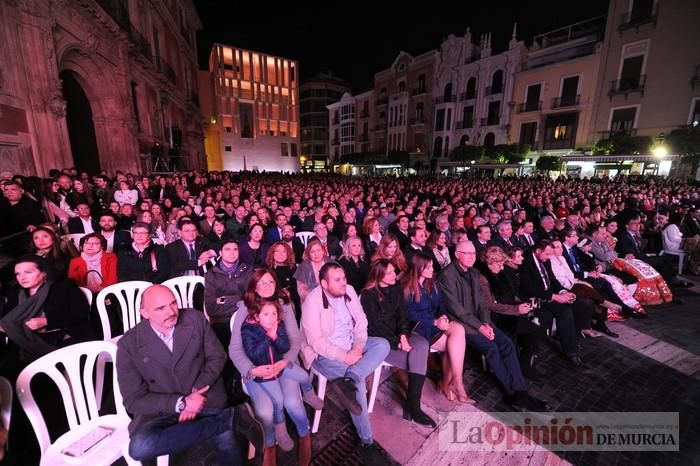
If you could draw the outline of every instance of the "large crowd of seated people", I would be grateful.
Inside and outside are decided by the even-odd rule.
[[[2,240],[2,297],[0,309],[0,373],[13,381],[25,366],[57,348],[100,338],[100,330],[79,286],[95,294],[115,283],[137,280],[153,283],[142,298],[142,322],[119,339],[117,374],[127,410],[133,417],[130,451],[136,459],[149,459],[193,445],[191,438],[212,440],[221,464],[238,464],[239,450],[226,424],[244,424],[262,452],[264,465],[275,465],[276,449],[292,450],[295,442],[287,430],[286,412],[297,432],[300,465],[311,462],[310,426],[305,404],[318,411],[323,405],[310,383],[310,369],[328,379],[330,395],[350,412],[365,458],[373,456],[373,434],[368,409],[366,377],[383,363],[408,373],[403,419],[433,428],[437,425],[420,404],[431,352],[439,363],[438,389],[450,402],[473,404],[463,372],[467,349],[481,355],[501,388],[507,409],[547,411],[549,404],[528,394],[528,382],[543,378],[536,366],[537,354],[550,346],[541,344],[556,332],[560,354],[575,372],[588,364],[579,353],[579,338],[618,337],[607,322],[647,317],[649,306],[676,300],[673,290],[692,286],[681,278],[678,260],[692,272],[700,263],[700,187],[673,180],[642,176],[593,179],[530,177],[475,178],[437,177],[382,178],[218,172],[144,176],[120,173],[91,176],[67,168],[46,179],[3,175],[0,199],[0,236]],[[155,381],[149,374],[147,347],[155,359],[179,352],[184,334],[197,333],[186,342],[198,356],[169,383]],[[171,291],[158,284],[182,275],[204,277],[202,310],[178,310]],[[253,408],[227,411],[226,391],[236,385],[244,387]],[[5,451],[7,426],[0,426],[0,455]],[[195,379],[192,369],[207,375]]]

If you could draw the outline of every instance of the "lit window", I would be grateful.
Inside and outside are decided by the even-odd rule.
[[[554,129],[554,139],[557,140],[563,139],[565,137],[567,130],[567,126],[563,125],[557,125]]]

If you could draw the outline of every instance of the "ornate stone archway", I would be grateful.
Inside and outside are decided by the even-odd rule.
[[[58,67],[59,72],[69,71],[82,88],[90,103],[99,159],[101,168],[111,174],[118,170],[129,172],[136,172],[138,167],[137,159],[138,151],[135,135],[132,112],[128,104],[128,94],[125,75],[118,71],[118,67],[92,49],[76,44],[69,44],[63,48]]]

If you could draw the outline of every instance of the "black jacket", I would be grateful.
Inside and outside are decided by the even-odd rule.
[[[341,265],[345,272],[348,285],[351,285],[357,293],[360,293],[367,281],[370,267],[368,260],[360,260],[358,263],[351,259],[345,258],[340,258],[337,262]]]
[[[210,248],[208,242],[201,238],[195,238],[195,259],[191,260],[189,257],[189,252],[182,239],[176,241],[167,245],[166,249],[169,255],[171,267],[170,274],[170,278],[184,276],[189,271],[194,271],[198,275],[203,275],[201,267],[198,263],[199,257],[202,253]]]
[[[382,289],[382,298],[380,302],[378,291],[374,289],[361,291],[361,303],[367,318],[368,324],[367,332],[369,336],[380,337],[388,340],[392,349],[398,348],[401,334],[410,335],[411,331],[402,290],[400,285],[394,285]]]
[[[559,293],[563,288],[554,275],[551,268],[551,263],[548,261],[544,263],[544,268],[547,274],[549,281],[549,290],[545,289],[545,286],[542,277],[536,264],[534,256],[530,254],[523,263],[520,268],[520,289],[523,294],[530,297],[536,297],[545,300],[551,300],[553,294]]]
[[[43,309],[47,322],[46,330],[61,329],[71,337],[65,342],[69,344],[98,339],[89,321],[90,313],[90,307],[84,295],[72,279],[56,280],[51,286],[48,296]],[[8,313],[18,305],[19,293],[26,292],[18,287],[9,293],[4,312]],[[63,342],[60,346],[66,346]]]
[[[204,302],[206,311],[212,322],[219,323],[228,323],[233,313],[236,311],[238,302],[241,300],[246,289],[252,272],[252,267],[239,261],[239,264],[235,271],[231,273],[224,272],[219,265],[213,267],[205,273]],[[223,296],[224,303],[218,303],[216,299]]]
[[[68,230],[70,234],[86,234],[82,220],[78,217],[73,217],[68,220],[67,225]],[[99,232],[99,226],[95,218],[96,217],[91,217],[91,221],[92,227],[94,232]]]
[[[167,252],[163,246],[157,245],[151,243],[143,252],[140,257],[133,247],[123,248],[118,252],[117,270],[117,274],[119,282],[136,280],[148,281],[154,283],[159,284],[168,279],[170,272],[170,258]],[[154,270],[153,263],[154,259],[156,266]]]

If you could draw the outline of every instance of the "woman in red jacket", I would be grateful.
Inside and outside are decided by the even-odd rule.
[[[85,287],[96,293],[104,288],[117,282],[117,257],[114,253],[106,252],[106,241],[104,237],[97,233],[91,233],[82,237],[80,241],[80,246],[81,252],[80,256],[72,259],[69,265],[68,274],[68,278],[73,279],[78,286]]]

